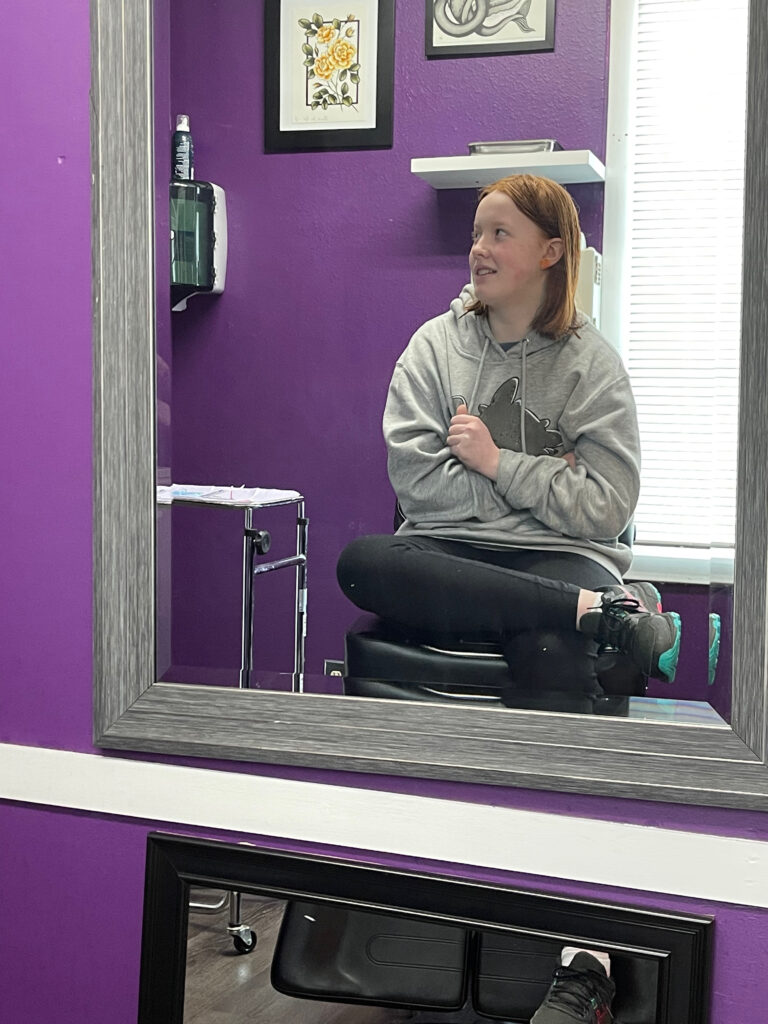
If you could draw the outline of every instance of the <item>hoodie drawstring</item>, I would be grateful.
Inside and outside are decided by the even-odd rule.
[[[522,453],[527,454],[526,429],[525,417],[527,378],[527,350],[529,343],[529,337],[522,339],[521,358],[520,401],[520,426],[521,448]],[[471,413],[479,386],[487,353],[490,347],[490,339],[486,336],[467,409]]]
[[[467,408],[470,413],[472,409],[480,382],[486,356],[490,346],[490,339],[486,336],[480,359],[478,368]]]

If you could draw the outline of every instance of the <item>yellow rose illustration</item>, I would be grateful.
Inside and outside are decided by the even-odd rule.
[[[327,80],[331,78],[337,68],[336,63],[326,54],[320,56],[315,60],[314,69],[316,77]]]
[[[328,52],[328,56],[335,66],[340,69],[344,69],[349,67],[353,63],[355,55],[355,47],[344,40],[337,40],[329,46]]]
[[[330,43],[336,33],[331,23],[318,28],[317,37],[318,42],[325,44]]]

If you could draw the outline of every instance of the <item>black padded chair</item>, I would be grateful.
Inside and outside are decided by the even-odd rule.
[[[271,982],[276,991],[299,998],[438,1011],[457,1011],[464,1006],[467,996],[470,931],[460,927],[403,918],[376,912],[293,900],[286,905],[272,961]]]
[[[528,1022],[543,999],[560,956],[564,938],[485,931],[385,914],[295,900],[286,905],[272,961],[270,982],[277,991],[295,998],[404,1008],[429,1012],[429,1021],[454,1020],[456,1011],[472,1010],[474,1015],[509,1022]],[[612,950],[612,975],[618,987],[613,1011],[632,1024],[651,1024],[656,1018],[659,989],[659,963],[651,958]]]
[[[497,644],[460,642],[452,637],[428,639],[370,614],[359,616],[345,636],[344,694],[356,696],[507,707],[593,714],[626,715],[631,695],[644,695],[648,680],[623,654],[611,649],[600,650],[596,668],[598,684],[587,691],[563,676],[561,669],[549,670],[554,657],[560,667],[569,656],[581,657],[584,640],[578,633],[538,630],[518,634],[507,644],[505,655]],[[631,523],[619,539],[631,546],[634,541],[634,527]],[[395,530],[403,520],[398,506],[394,518]],[[516,664],[521,666],[520,672],[513,671]]]

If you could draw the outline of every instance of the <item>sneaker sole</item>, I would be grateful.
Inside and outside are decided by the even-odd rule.
[[[667,683],[672,683],[675,678],[680,649],[682,627],[679,614],[675,612],[670,612],[669,615],[675,625],[675,629],[676,633],[673,645],[658,658],[658,678]]]

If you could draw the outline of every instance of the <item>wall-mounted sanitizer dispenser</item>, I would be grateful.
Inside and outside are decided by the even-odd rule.
[[[171,307],[173,311],[185,310],[188,297],[197,294],[224,292],[227,257],[227,233],[226,200],[224,190],[210,182],[177,180],[170,183]]]

